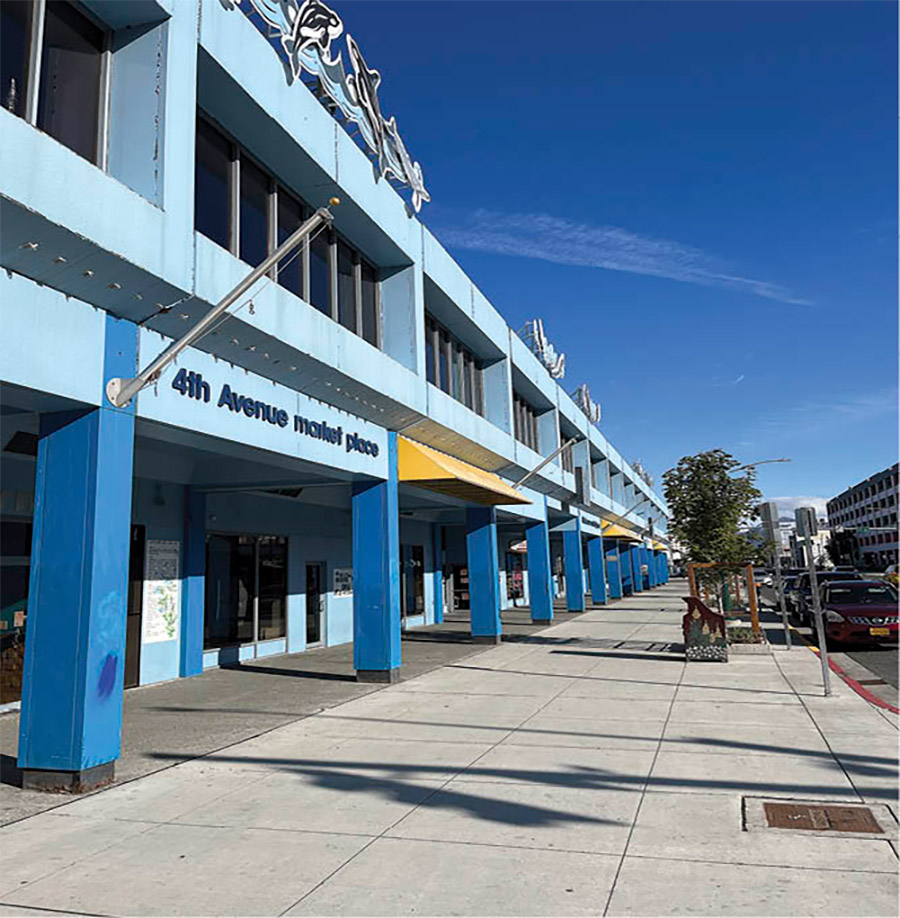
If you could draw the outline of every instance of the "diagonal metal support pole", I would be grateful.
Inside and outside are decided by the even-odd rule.
[[[193,328],[163,351],[149,366],[133,378],[111,378],[106,385],[107,398],[116,407],[121,408],[128,404],[144,387],[153,382],[179,354],[209,331],[217,320],[244,294],[261,278],[320,227],[332,224],[333,216],[327,207],[321,207],[308,219],[279,247],[244,278],[211,309]],[[336,197],[329,202],[333,205],[340,203]]]

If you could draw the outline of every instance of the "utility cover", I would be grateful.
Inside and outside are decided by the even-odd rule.
[[[868,807],[856,806],[826,805],[819,806],[807,804],[765,802],[764,810],[768,826],[774,828],[803,830],[885,834]]]

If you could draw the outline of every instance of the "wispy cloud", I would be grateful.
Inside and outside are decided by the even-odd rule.
[[[732,380],[724,381],[717,379],[713,381],[712,385],[715,387],[734,387],[740,384],[747,377],[742,373]]]
[[[794,294],[779,285],[738,275],[718,259],[700,250],[674,241],[643,236],[620,227],[580,223],[545,214],[503,213],[480,209],[458,225],[441,227],[438,234],[446,244],[453,247],[542,260],[555,263],[588,267],[659,277],[709,287],[727,288],[790,304],[810,305],[810,301]]]
[[[896,416],[898,402],[898,389],[894,387],[830,399],[818,399],[805,401],[774,414],[762,418],[759,427],[763,431],[781,436],[805,437],[825,431],[835,432],[848,426],[867,421],[871,421],[887,415]]]

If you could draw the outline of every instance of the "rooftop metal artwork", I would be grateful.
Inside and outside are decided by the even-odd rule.
[[[293,80],[299,80],[304,72],[314,77],[330,111],[335,114],[339,111],[345,120],[356,125],[363,143],[375,160],[379,175],[389,180],[393,178],[411,189],[411,205],[418,214],[423,203],[432,200],[425,187],[420,163],[412,160],[398,132],[395,117],[384,118],[377,95],[381,80],[380,72],[369,68],[357,43],[348,33],[345,38],[347,53],[353,72],[347,74],[340,50],[335,45],[345,29],[341,18],[321,0],[245,0],[219,0],[226,9],[240,8],[265,35],[288,67]]]

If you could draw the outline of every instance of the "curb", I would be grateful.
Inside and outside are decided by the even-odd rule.
[[[844,682],[869,703],[887,710],[895,714],[900,714],[900,709],[877,697],[869,690],[847,674],[842,668],[829,657],[829,668],[839,676]],[[821,659],[819,648],[811,643],[801,634],[791,627],[791,632],[810,650]]]

